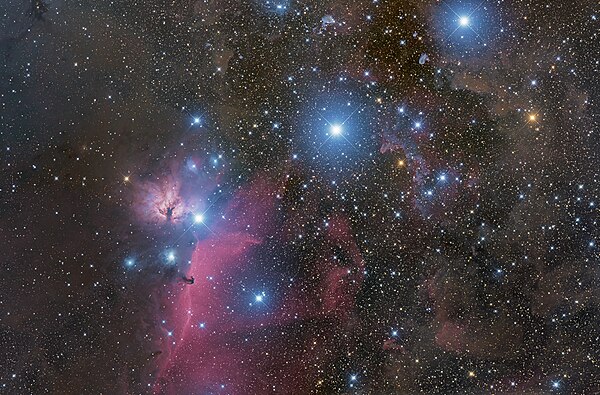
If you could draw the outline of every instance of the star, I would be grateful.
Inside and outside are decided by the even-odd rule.
[[[202,214],[196,214],[194,217],[194,222],[198,224],[204,222],[204,215]]]
[[[469,26],[470,22],[470,18],[467,16],[462,16],[459,18],[459,22],[460,26],[465,27]]]
[[[333,136],[337,136],[341,135],[343,130],[341,125],[337,124],[334,124],[332,125],[330,130]]]

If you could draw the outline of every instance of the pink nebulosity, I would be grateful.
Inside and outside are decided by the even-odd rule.
[[[180,220],[187,209],[185,204],[180,195],[180,184],[174,176],[167,176],[151,181],[140,182],[137,186],[136,202],[134,204],[135,210],[139,216],[149,222],[154,223],[168,221],[176,222]]]
[[[219,183],[222,174],[221,172],[209,174],[205,171],[201,171],[207,158],[189,157],[183,166],[180,162],[174,162],[163,167],[149,178],[137,180],[134,185],[135,194],[132,206],[137,215],[145,221],[151,224],[170,223],[180,223],[189,215],[204,212],[207,208],[206,198],[211,194]]]
[[[350,258],[349,266],[343,266],[333,260],[316,261],[313,266],[316,281],[299,281],[278,297],[279,302],[269,301],[260,313],[248,307],[248,302],[239,303],[247,296],[238,285],[248,274],[248,263],[265,241],[281,233],[281,228],[284,224],[277,214],[277,195],[281,183],[263,178],[254,181],[239,191],[226,208],[223,221],[212,226],[214,233],[208,238],[197,243],[188,273],[196,278],[196,283],[190,286],[174,285],[165,310],[166,321],[173,324],[172,336],[165,336],[155,393],[168,394],[193,393],[200,391],[234,394],[283,393],[303,393],[314,384],[313,379],[318,376],[317,364],[326,364],[331,355],[324,355],[322,351],[335,340],[334,334],[354,307],[354,298],[362,281],[364,263],[359,250],[351,236],[349,224],[343,216],[333,218],[326,239],[323,256],[331,255],[328,245],[342,246]],[[320,337],[318,343],[310,331],[304,330],[300,336],[296,328],[300,323],[305,328],[327,322],[325,333],[331,335]],[[270,342],[263,341],[268,335]]]

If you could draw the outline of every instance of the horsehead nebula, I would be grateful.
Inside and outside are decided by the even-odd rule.
[[[333,218],[326,235],[326,244],[319,247],[324,257],[335,249],[341,254],[346,254],[348,259],[343,263],[330,259],[315,260],[307,270],[315,274],[318,281],[314,282],[300,276],[288,278],[287,272],[278,273],[286,286],[267,287],[256,281],[257,271],[269,263],[261,263],[256,257],[289,223],[278,218],[278,192],[281,188],[281,181],[269,179],[263,174],[234,195],[224,209],[222,220],[212,226],[213,233],[196,244],[187,274],[197,279],[193,285],[174,284],[167,292],[169,301],[161,313],[162,319],[170,329],[162,339],[160,365],[154,389],[155,393],[191,393],[196,389],[213,392],[233,393],[275,391],[289,392],[307,390],[313,384],[297,374],[304,369],[306,374],[318,374],[316,366],[331,362],[330,358],[320,358],[312,336],[289,337],[302,326],[317,327],[326,325],[332,343],[336,332],[346,325],[338,320],[352,313],[356,294],[362,281],[364,261],[349,232],[347,221],[341,215]],[[266,333],[281,338],[276,342],[263,344],[259,350],[253,343]],[[276,366],[281,368],[277,376],[265,382],[264,374]],[[307,370],[302,361],[315,361],[315,367]]]

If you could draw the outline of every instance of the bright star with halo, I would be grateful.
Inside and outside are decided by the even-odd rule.
[[[342,126],[338,124],[334,124],[332,125],[331,126],[331,131],[332,135],[337,136],[341,135],[342,131]]]

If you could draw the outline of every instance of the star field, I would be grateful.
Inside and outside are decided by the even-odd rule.
[[[98,2],[54,0],[8,0],[0,5],[0,176],[2,264],[0,268],[0,393],[14,394],[600,394],[600,248],[599,31],[599,3],[589,0],[560,1],[286,0],[117,0]]]

